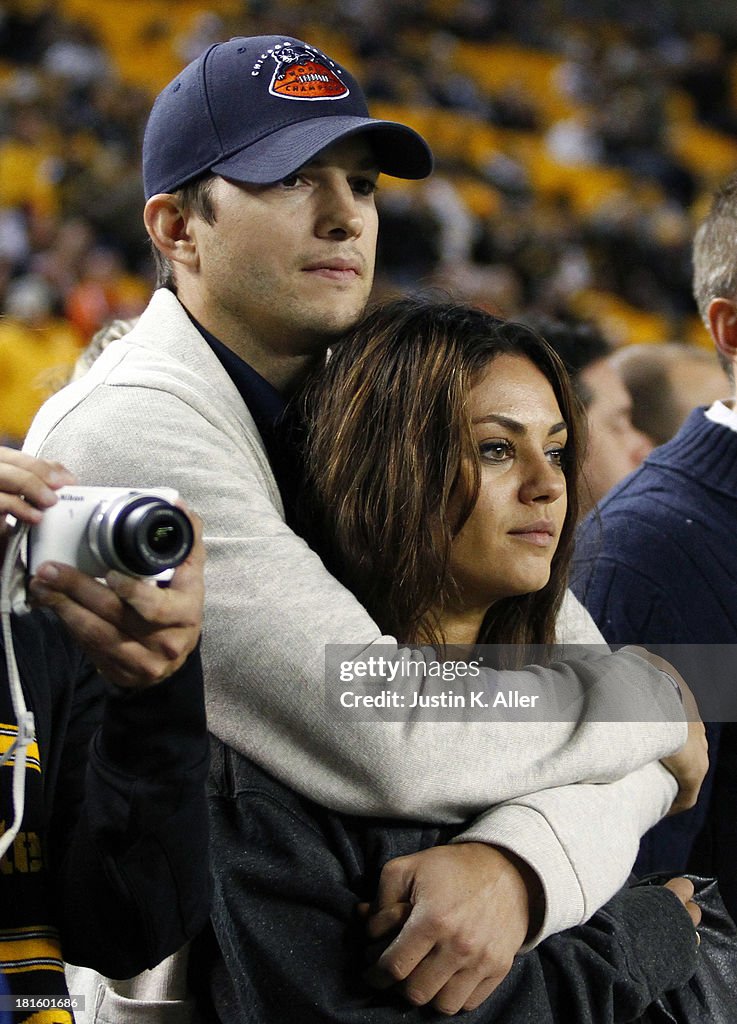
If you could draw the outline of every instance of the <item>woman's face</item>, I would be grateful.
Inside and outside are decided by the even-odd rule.
[[[551,562],[557,546],[566,513],[566,482],[562,467],[567,430],[552,387],[541,371],[527,357],[503,354],[493,359],[471,391],[470,406],[473,430],[481,461],[480,491],[474,510],[453,542],[450,565],[465,609],[484,612],[494,601],[539,590],[548,582]]]

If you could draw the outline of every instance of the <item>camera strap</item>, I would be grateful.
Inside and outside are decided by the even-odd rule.
[[[24,525],[16,523],[9,540],[2,569],[2,577],[0,581],[0,610],[2,621],[2,631],[9,684],[13,708],[17,723],[17,736],[6,752],[0,758],[0,768],[13,757],[13,821],[0,838],[0,858],[5,854],[20,829],[24,815],[26,764],[28,746],[35,740],[35,725],[32,712],[27,709],[15,657],[11,623],[12,593],[15,570],[20,550],[28,528]]]

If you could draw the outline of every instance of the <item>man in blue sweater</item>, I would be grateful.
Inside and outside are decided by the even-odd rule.
[[[659,823],[642,841],[636,871],[691,869],[716,875],[732,916],[737,915],[737,829],[733,803],[737,784],[737,724],[734,706],[735,659],[724,645],[737,644],[736,555],[733,526],[737,515],[737,411],[735,385],[737,358],[737,175],[716,192],[711,210],[695,237],[693,257],[695,295],[701,315],[712,336],[731,384],[732,398],[694,410],[674,438],[651,453],[641,467],[619,484],[581,525],[572,585],[609,642],[680,645],[669,653],[696,691],[704,719],[713,719],[709,731],[711,767],[695,809]]]

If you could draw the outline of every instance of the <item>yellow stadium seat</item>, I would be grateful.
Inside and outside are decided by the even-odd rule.
[[[699,347],[714,351],[714,342],[709,332],[699,316],[695,315],[687,319],[683,332],[684,340]]]
[[[715,186],[737,169],[737,141],[704,125],[695,122],[679,121],[669,126],[668,138],[671,151],[703,182],[709,187]]]
[[[555,79],[555,72],[562,62],[558,55],[533,50],[519,45],[505,44],[474,43],[462,41],[454,48],[454,62],[457,69],[472,77],[486,94],[493,95],[519,84],[547,124],[571,115],[577,107],[560,90]]]
[[[672,332],[667,318],[659,314],[637,309],[615,294],[601,290],[589,289],[581,292],[573,299],[571,304],[575,314],[595,321],[615,345],[658,343],[670,340]]]

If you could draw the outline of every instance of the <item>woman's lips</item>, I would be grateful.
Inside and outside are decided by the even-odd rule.
[[[555,539],[555,529],[552,523],[548,521],[538,521],[525,526],[508,531],[510,535],[535,546],[543,547],[547,547],[554,543]]]

